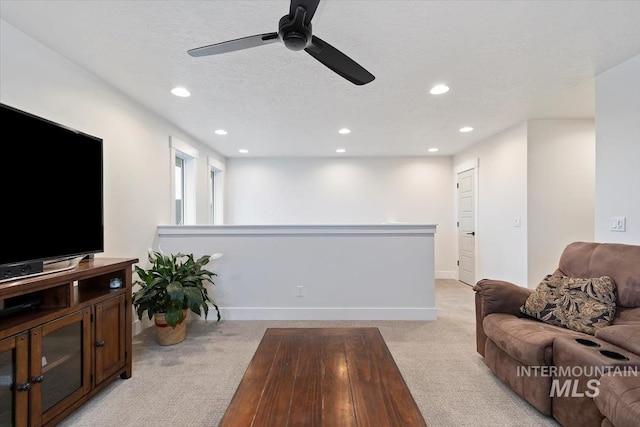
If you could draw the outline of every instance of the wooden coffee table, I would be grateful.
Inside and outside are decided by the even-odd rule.
[[[264,335],[221,421],[220,426],[242,427],[247,426],[318,426],[335,427],[358,426],[396,426],[400,427],[427,426],[411,394],[380,333],[378,328],[268,328]]]

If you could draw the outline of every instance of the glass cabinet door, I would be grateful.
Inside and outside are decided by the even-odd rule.
[[[11,337],[0,341],[0,426],[17,427],[26,427],[28,422],[28,415],[27,411],[30,385],[27,380],[28,378],[28,336],[26,332],[17,336]]]
[[[69,315],[31,330],[31,370],[32,396],[31,407],[32,425],[40,425],[49,421],[62,410],[58,410],[77,400],[90,390],[90,359],[91,355],[90,334],[90,308],[82,311]]]

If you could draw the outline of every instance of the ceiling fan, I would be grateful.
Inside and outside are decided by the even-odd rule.
[[[311,20],[315,13],[320,0],[291,0],[289,14],[282,17],[279,22],[278,32],[260,34],[213,44],[189,50],[188,54],[195,57],[214,55],[265,45],[279,41],[283,43],[288,49],[295,51],[304,50],[317,60],[336,73],[357,85],[364,85],[374,80],[374,76],[353,60],[329,44],[312,34]]]

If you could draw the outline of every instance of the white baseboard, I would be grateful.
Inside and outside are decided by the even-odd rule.
[[[134,336],[140,333],[141,333],[144,328],[141,321],[139,319],[135,319],[132,323],[132,335]]]
[[[153,321],[151,321],[146,317],[145,318],[144,315],[142,320],[137,319],[136,317],[132,323],[132,335],[134,336],[140,333],[144,330],[154,325]]]
[[[436,308],[359,308],[355,307],[341,308],[320,308],[308,307],[302,308],[280,307],[234,307],[224,308],[220,308],[222,320],[436,320]]]
[[[436,280],[437,279],[450,279],[457,280],[457,275],[455,271],[435,271],[434,275]]]
[[[437,308],[432,308],[360,308],[356,307],[340,308],[319,308],[263,307],[220,307],[221,320],[342,320],[370,320],[431,321],[437,319]],[[135,319],[132,325],[132,333],[135,336],[154,324],[150,322],[145,322]],[[215,312],[210,311],[208,319],[215,319]],[[190,312],[188,316],[197,317],[194,313]],[[204,313],[200,317],[204,320]]]

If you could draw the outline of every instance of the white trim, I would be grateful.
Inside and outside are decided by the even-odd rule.
[[[210,167],[214,168],[218,171],[224,172],[226,170],[226,166],[225,163],[213,157],[209,156],[207,156],[207,162]]]
[[[301,308],[279,307],[232,307],[228,308],[220,307],[221,318],[225,320],[427,320],[436,320],[437,312],[436,308],[404,307],[400,308],[378,307],[349,307],[343,308],[305,307]],[[215,308],[212,313],[210,309],[208,319],[216,319]]]
[[[456,280],[458,279],[457,275],[457,271],[435,271],[434,275],[435,279],[451,279]]]
[[[454,166],[454,175],[456,176],[460,173],[468,170],[473,169],[478,167],[479,162],[478,157],[474,159],[470,160],[461,164]]]
[[[479,183],[479,159],[475,158],[461,164],[454,166],[454,182],[458,184],[458,174],[473,169],[474,171],[474,225],[474,230],[476,234],[474,244],[475,257],[474,258],[474,269],[475,281],[479,280],[478,277],[480,265],[479,260],[479,253],[480,247],[479,243],[481,238],[480,234],[479,217],[480,216],[479,207],[480,190]],[[458,200],[457,187],[454,190],[454,223],[458,222]],[[456,226],[456,231],[454,239],[454,243],[456,258],[456,260],[459,254],[458,241],[458,229]],[[459,267],[455,272],[455,280],[459,280]]]
[[[170,208],[169,210],[170,214],[170,222],[174,225],[176,222],[176,213],[175,202],[176,198],[175,183],[175,161],[177,150],[172,146],[170,141],[170,172],[169,176]]]
[[[199,158],[199,151],[187,143],[173,136],[170,136],[170,147],[175,149],[193,158]]]
[[[161,225],[157,227],[158,237],[167,236],[185,236],[204,237],[214,235],[272,236],[291,235],[316,235],[323,237],[330,235],[420,235],[435,235],[437,225],[429,224],[380,224],[378,225],[218,225],[186,225],[182,226],[172,225]]]
[[[142,324],[141,320],[137,319],[135,319],[132,324],[132,334],[133,336],[137,335],[143,331],[145,329]]]

